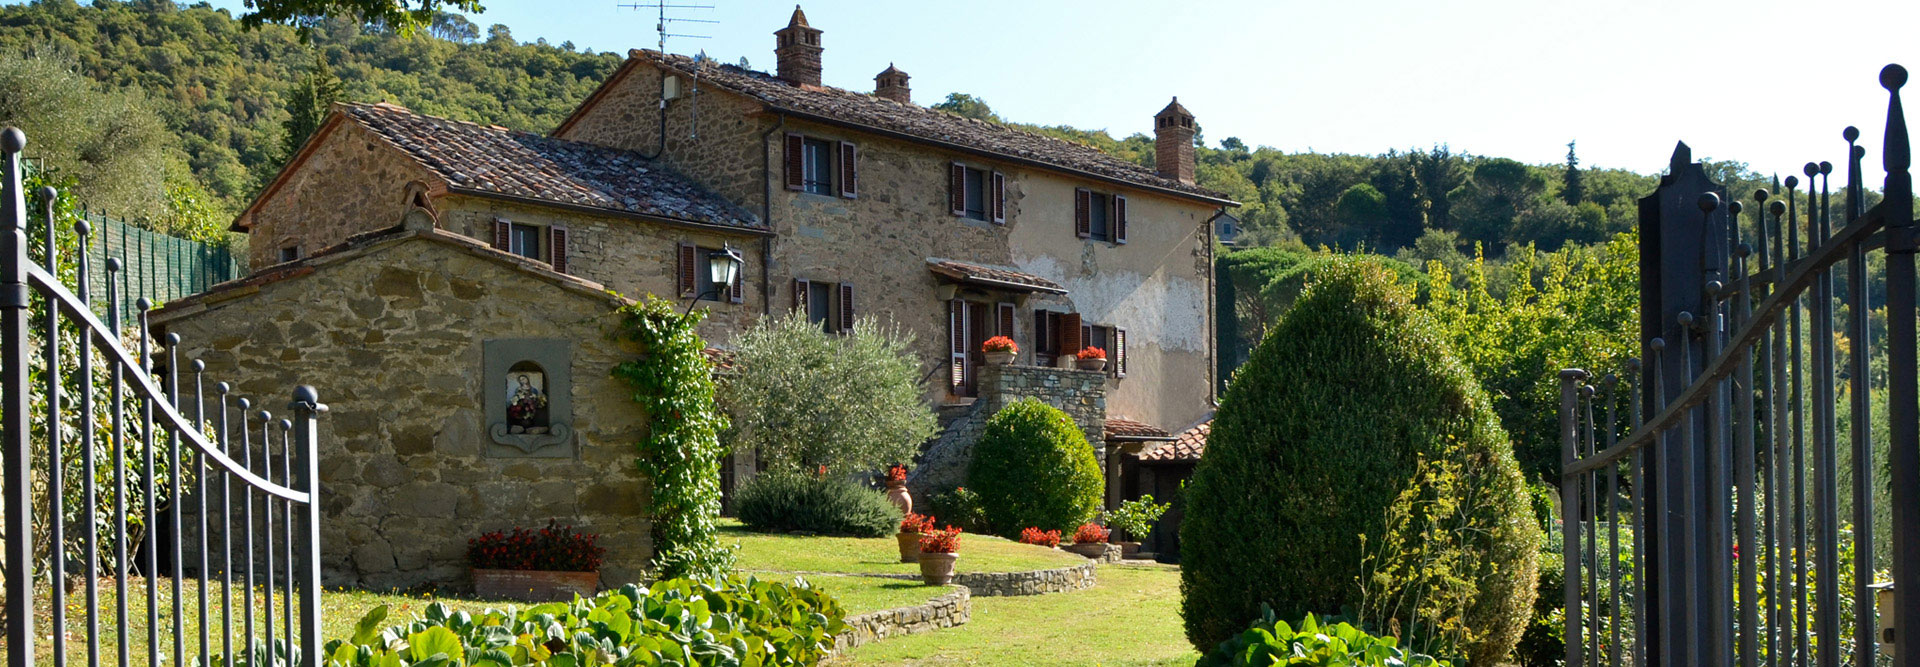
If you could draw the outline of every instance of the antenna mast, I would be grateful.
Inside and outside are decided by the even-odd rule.
[[[635,10],[654,9],[657,17],[656,28],[658,36],[658,52],[664,57],[667,53],[666,44],[669,37],[696,39],[708,39],[712,36],[686,33],[670,33],[666,27],[671,23],[718,24],[717,20],[670,16],[667,10],[712,10],[715,6],[706,4],[689,4],[677,3],[673,0],[652,0],[618,4],[619,7]],[[698,139],[698,88],[700,68],[709,61],[703,49],[693,60],[693,79],[689,95],[691,104],[690,108],[689,139]],[[663,149],[665,137],[665,116],[668,99],[665,78],[663,77],[659,111],[661,115],[661,135]]]

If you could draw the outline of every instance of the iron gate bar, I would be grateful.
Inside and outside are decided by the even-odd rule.
[[[1913,631],[1920,622],[1920,400],[1920,386],[1916,386],[1915,328],[1915,247],[1909,141],[1898,89],[1907,81],[1907,72],[1896,65],[1883,69],[1880,79],[1892,95],[1887,118],[1887,140],[1883,148],[1883,161],[1887,174],[1880,209],[1888,221],[1886,262],[1888,302],[1889,371],[1888,394],[1891,487],[1893,580],[1908,585],[1894,592],[1896,636],[1911,642],[1920,632]],[[1920,650],[1897,651],[1896,664],[1900,667],[1920,667]]]

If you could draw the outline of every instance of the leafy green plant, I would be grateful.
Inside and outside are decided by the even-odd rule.
[[[705,312],[681,315],[672,303],[650,295],[620,311],[625,337],[640,344],[644,357],[617,365],[611,373],[633,388],[633,398],[649,415],[648,437],[638,444],[640,470],[652,480],[651,531],[655,550],[652,565],[656,576],[663,579],[686,577],[718,578],[731,568],[732,552],[718,543],[716,521],[720,512],[720,460],[724,453],[717,436],[727,423],[715,406],[711,364],[704,353],[706,345],[694,330]]]
[[[944,491],[927,494],[924,498],[924,508],[929,516],[943,517],[946,522],[976,534],[995,534],[988,523],[978,494],[964,486]]]
[[[1171,507],[1170,503],[1155,503],[1153,495],[1143,494],[1140,498],[1121,502],[1116,508],[1107,514],[1107,522],[1109,526],[1121,530],[1130,540],[1138,540],[1149,534],[1153,526]]]
[[[1374,612],[1361,620],[1378,627],[1461,629],[1463,656],[1473,664],[1491,664],[1509,653],[1530,615],[1539,535],[1512,452],[1479,387],[1389,269],[1360,259],[1325,266],[1233,380],[1214,421],[1208,449],[1187,486],[1181,533],[1183,612],[1189,639],[1203,651],[1244,630],[1265,603],[1288,617],[1316,610],[1354,608]]]
[[[1199,660],[1195,667],[1223,667],[1287,665],[1341,667],[1400,667],[1406,665],[1425,667],[1451,667],[1448,662],[1420,654],[1409,654],[1400,649],[1395,638],[1373,636],[1347,623],[1323,624],[1312,614],[1307,614],[1297,628],[1276,618],[1272,609],[1263,605],[1261,617],[1247,630],[1223,642]]]
[[[664,580],[647,587],[631,585],[567,603],[547,603],[523,609],[486,610],[476,614],[452,610],[437,601],[427,606],[423,615],[408,622],[381,628],[390,609],[383,605],[372,610],[356,624],[350,637],[334,639],[325,644],[328,667],[518,667],[524,665],[579,667],[586,665],[812,665],[829,655],[835,635],[845,631],[844,611],[835,599],[801,580],[788,584],[732,576],[709,584],[685,579]]]
[[[1010,538],[1017,537],[1022,527],[1036,527],[1046,530],[1069,530],[1093,518],[1099,509],[1104,482],[1092,448],[1082,431],[1065,413],[1030,397],[1007,405],[989,419],[975,447],[968,473],[969,485],[978,495],[987,522]]]
[[[820,534],[862,537],[882,537],[893,534],[901,525],[902,513],[881,493],[839,478],[770,471],[755,476],[736,491],[735,506],[740,519],[749,529],[761,532],[801,531]]]

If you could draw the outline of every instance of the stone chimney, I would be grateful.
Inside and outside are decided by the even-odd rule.
[[[909,83],[910,76],[906,73],[899,70],[890,63],[889,67],[875,77],[875,95],[880,98],[892,100],[904,104],[911,104],[911,99]]]
[[[776,52],[778,77],[795,85],[820,86],[822,81],[821,38],[822,31],[811,27],[799,5],[796,5],[788,26],[775,32],[777,40]]]
[[[1194,117],[1175,99],[1155,116],[1155,145],[1156,149],[1155,170],[1158,175],[1187,184],[1195,183],[1195,151],[1194,142],[1195,130]]]

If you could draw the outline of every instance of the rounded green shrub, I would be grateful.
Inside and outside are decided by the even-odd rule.
[[[882,493],[839,478],[770,471],[756,476],[737,489],[735,501],[738,517],[748,529],[761,532],[802,532],[860,537],[883,537],[894,534],[902,517],[901,512]]]
[[[1104,482],[1095,454],[1081,429],[1063,412],[1029,397],[1007,405],[989,419],[975,446],[968,472],[968,488],[977,494],[986,523],[1004,535],[1015,538],[1024,527],[1069,531],[1094,517],[1101,505]]]
[[[1353,609],[1369,627],[1406,629],[1409,649],[1489,665],[1509,654],[1526,624],[1534,597],[1537,539],[1524,484],[1508,441],[1479,386],[1388,270],[1365,260],[1346,260],[1324,269],[1236,374],[1216,415],[1207,449],[1188,485],[1181,535],[1183,613],[1188,639],[1203,652],[1247,628],[1268,604],[1283,618]]]

